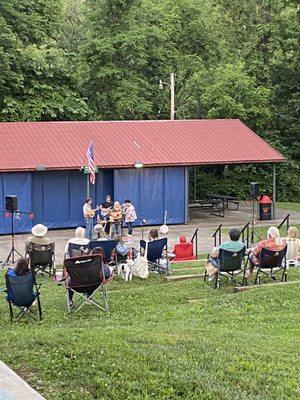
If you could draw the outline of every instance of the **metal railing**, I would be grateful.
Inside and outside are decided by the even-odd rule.
[[[277,227],[279,230],[286,222],[286,230],[287,232],[290,226],[290,214],[287,214],[285,218],[282,221]]]
[[[216,248],[217,244],[217,236],[218,238],[218,247],[221,243],[222,237],[222,224],[220,224],[212,236],[212,237],[214,240],[214,245]]]
[[[198,232],[199,228],[196,228],[196,229],[191,239],[191,244],[192,242],[195,247],[195,251],[196,261],[198,258]],[[195,241],[195,246],[194,244]]]
[[[241,230],[242,243],[243,241],[246,245],[246,248],[249,248],[249,244],[250,228],[250,222],[251,224],[250,220]]]

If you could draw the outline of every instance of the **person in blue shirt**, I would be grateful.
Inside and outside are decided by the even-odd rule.
[[[24,259],[26,258],[22,258],[20,259],[19,259],[15,267],[16,268],[8,268],[6,275],[13,277],[25,275],[31,273],[29,267],[28,260]],[[10,290],[9,290],[7,295],[7,299],[10,300],[12,299],[12,294]]]
[[[229,231],[229,235],[230,241],[224,242],[219,246],[214,248],[211,253],[211,257],[210,258],[207,262],[205,267],[210,278],[213,278],[219,267],[219,263],[218,259],[219,249],[228,250],[226,251],[234,252],[238,252],[244,248],[245,244],[241,241],[239,240],[241,233],[239,229],[235,228],[231,228]]]

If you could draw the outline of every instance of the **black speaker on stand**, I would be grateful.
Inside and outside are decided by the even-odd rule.
[[[254,244],[254,240],[255,236],[258,240],[261,240],[261,238],[255,231],[256,218],[255,213],[255,209],[256,203],[260,195],[259,183],[257,182],[250,182],[250,191],[251,211],[251,230],[247,239],[248,242],[249,238],[252,245]]]
[[[16,250],[15,245],[15,227],[14,223],[15,217],[15,212],[18,211],[18,197],[15,195],[8,195],[6,196],[5,197],[5,207],[6,211],[10,213],[11,223],[11,249],[6,259],[3,263],[3,267],[7,265],[11,262],[13,264],[16,262],[15,255],[16,254],[21,257],[23,256]]]
[[[6,211],[16,211],[18,208],[18,197],[15,195],[9,195],[5,196],[5,207]]]

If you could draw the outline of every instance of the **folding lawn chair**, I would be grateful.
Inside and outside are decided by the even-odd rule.
[[[163,238],[161,239],[155,240],[147,243],[147,257],[149,266],[151,271],[155,271],[164,273],[169,274],[169,262],[167,258],[167,238]],[[146,240],[140,240],[140,247],[146,251]],[[165,265],[163,265],[162,260],[165,260]],[[165,256],[163,253],[165,250]]]
[[[10,317],[10,322],[12,323],[14,319],[19,320],[26,315],[27,316],[35,321],[37,320],[42,320],[42,312],[40,300],[40,293],[39,291],[41,284],[37,286],[34,275],[31,271],[28,275],[13,276],[9,276],[7,272],[5,276],[6,284],[6,290],[7,294],[6,299],[9,305]],[[32,309],[36,302],[38,307],[37,318],[35,314]],[[14,313],[13,311],[14,307],[19,308],[19,312],[14,318]]]
[[[89,246],[88,244],[84,245],[75,243],[69,243],[68,248],[68,252],[67,254],[68,258],[77,257],[84,255],[85,255],[87,250],[89,250]]]
[[[219,267],[216,272],[216,276],[214,279],[214,287],[219,289],[222,282],[220,277],[224,277],[228,280],[238,285],[242,286],[247,284],[246,271],[248,258],[245,262],[245,247],[237,252],[233,252],[222,249],[219,249],[218,260]],[[242,283],[237,280],[236,277],[242,274]],[[204,280],[205,282],[208,276],[207,271],[205,268]]]
[[[69,295],[69,291],[79,295],[80,300],[75,312],[79,311],[85,304],[89,303],[94,305],[104,311],[109,311],[106,283],[104,276],[103,261],[101,255],[89,255],[79,257],[69,258],[64,260],[64,267],[66,270],[69,277],[66,280],[66,294],[68,311],[71,312],[71,304]],[[103,305],[100,302],[95,296],[100,290],[102,291]]]
[[[52,276],[54,275],[56,270],[55,265],[55,256],[54,252],[55,248],[55,243],[45,244],[47,245],[41,244],[29,243],[27,247],[26,254],[26,258],[29,258],[30,267],[33,272],[37,270],[44,272]],[[47,272],[47,268],[49,269]]]
[[[268,277],[281,282],[287,282],[287,264],[286,259],[287,245],[285,248],[279,251],[272,251],[265,248],[262,249],[259,258],[259,265],[257,266],[257,270],[255,278],[255,283],[259,284],[263,281],[267,279]],[[276,275],[280,271],[282,271],[281,279],[278,279]],[[264,275],[262,279],[261,275]]]
[[[92,250],[97,247],[101,247],[103,249],[104,253],[104,262],[108,264],[112,261],[116,264],[116,241],[111,239],[112,240],[94,240],[90,241],[88,245],[90,250]],[[114,250],[114,255],[112,260],[112,253]]]

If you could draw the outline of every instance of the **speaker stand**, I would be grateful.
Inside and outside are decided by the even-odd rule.
[[[16,260],[15,255],[22,257],[23,257],[17,250],[15,247],[15,235],[14,216],[14,211],[10,211],[11,213],[11,249],[6,259],[2,264],[2,267],[6,266],[10,264],[14,264],[17,259]]]

